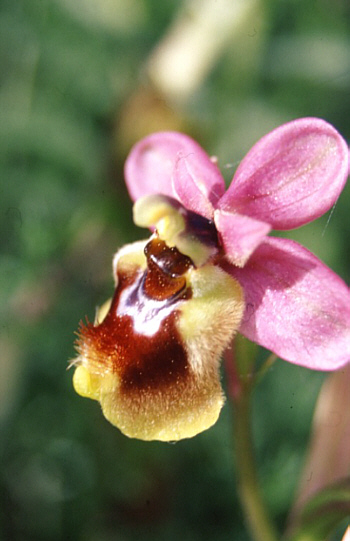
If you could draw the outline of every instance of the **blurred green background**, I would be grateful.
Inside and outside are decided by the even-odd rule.
[[[0,540],[20,541],[200,540],[248,540],[237,496],[232,438],[234,419],[228,402],[216,426],[195,438],[172,445],[129,440],[104,420],[97,403],[76,396],[71,385],[72,372],[66,371],[68,360],[74,358],[74,331],[85,314],[93,320],[95,308],[112,294],[111,256],[120,246],[144,236],[132,223],[130,202],[124,186],[122,165],[131,144],[149,130],[179,128],[193,135],[209,153],[217,155],[228,182],[241,158],[257,139],[279,124],[301,116],[319,116],[334,124],[346,139],[350,140],[350,10],[348,0],[245,0],[250,7],[240,24],[233,23],[214,58],[206,63],[203,75],[184,93],[150,86],[150,56],[177,19],[180,25],[197,18],[206,5],[215,10],[215,2],[181,3],[177,0],[73,0],[2,0],[0,11],[0,123],[1,213],[0,306],[1,322],[0,355]],[[256,392],[254,430],[261,478],[266,499],[279,525],[283,526],[293,495],[306,448],[314,404],[324,376],[278,360]],[[350,279],[350,193],[348,185],[332,213],[290,234],[317,254],[349,283]],[[222,34],[218,23],[214,40]]]

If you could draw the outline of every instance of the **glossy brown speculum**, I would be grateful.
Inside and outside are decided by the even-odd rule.
[[[132,272],[117,268],[118,283],[110,309],[103,322],[96,326],[89,323],[81,327],[77,347],[80,354],[86,356],[99,374],[112,371],[118,376],[121,392],[132,393],[137,391],[150,392],[158,390],[185,379],[188,369],[187,353],[176,324],[179,314],[179,307],[182,302],[191,297],[191,290],[186,285],[186,273],[192,265],[190,258],[181,254],[176,248],[170,248],[162,241],[155,236],[145,247],[147,266],[146,270],[137,268]]]
[[[166,243],[157,237],[154,237],[146,246],[144,251],[147,259],[147,270],[144,285],[144,291],[150,298],[158,300],[164,300],[169,299],[178,293],[186,287],[186,280],[184,275],[188,270],[193,265],[190,258],[180,253],[176,247],[169,248]]]

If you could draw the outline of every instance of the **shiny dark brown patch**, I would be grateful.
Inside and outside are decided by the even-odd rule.
[[[147,272],[144,285],[144,290],[149,297],[158,300],[165,300],[179,293],[186,285],[186,280],[184,275],[193,264],[190,258],[180,253],[176,247],[169,248],[165,242],[156,237],[149,242],[145,248],[145,253],[147,260]]]
[[[118,271],[118,283],[109,313],[101,324],[94,326],[90,323],[81,326],[77,347],[80,353],[85,354],[97,371],[111,370],[118,375],[121,381],[121,392],[131,393],[135,391],[155,391],[185,379],[188,368],[188,360],[182,339],[176,327],[176,321],[179,314],[177,308],[182,301],[191,297],[191,290],[186,287],[185,274],[192,264],[191,260],[182,254],[175,248],[168,248],[164,242],[155,237],[146,245],[147,270],[137,272],[132,275]]]

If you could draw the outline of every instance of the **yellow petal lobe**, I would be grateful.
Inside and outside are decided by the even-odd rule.
[[[98,378],[94,378],[86,367],[80,364],[75,370],[73,377],[73,385],[76,392],[81,396],[97,400],[99,400],[100,395],[99,380]]]

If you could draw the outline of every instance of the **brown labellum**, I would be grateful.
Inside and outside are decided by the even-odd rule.
[[[122,248],[114,258],[114,272],[116,279],[116,290],[107,314],[100,323],[81,325],[77,347],[79,354],[73,379],[74,388],[79,394],[99,401],[106,418],[128,436],[148,440],[168,441],[191,437],[213,425],[217,419],[224,401],[219,376],[219,357],[230,340],[241,319],[244,310],[243,293],[238,283],[221,268],[213,264],[195,265],[190,257],[184,255],[174,246],[170,246],[154,234],[148,243],[136,243]]]
[[[191,298],[191,290],[186,287],[186,279],[184,275],[192,264],[190,259],[182,254],[175,248],[170,248],[161,240],[154,238],[146,246],[147,270],[131,274],[118,270],[118,283],[110,309],[104,320],[97,327],[89,323],[81,328],[77,346],[80,353],[88,356],[99,371],[114,371],[120,381],[120,392],[157,391],[172,384],[185,376],[188,368],[186,351],[181,337],[175,323],[178,316],[177,307],[183,300]]]

